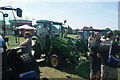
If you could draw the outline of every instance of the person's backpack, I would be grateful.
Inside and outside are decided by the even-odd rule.
[[[111,67],[118,68],[120,65],[119,66],[120,60],[120,59],[115,56],[114,57],[111,53],[112,45],[113,41],[111,41],[109,51],[109,55],[107,61]]]

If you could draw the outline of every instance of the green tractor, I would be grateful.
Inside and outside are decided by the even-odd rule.
[[[69,37],[66,36],[66,28],[64,24],[59,22],[55,22],[47,20],[39,20],[35,22],[37,23],[37,27],[36,36],[35,34],[32,38],[35,42],[33,48],[34,52],[35,50],[34,56],[37,60],[38,59],[44,58],[51,66],[56,68],[61,66],[64,62],[64,61],[68,61],[74,65],[76,66],[76,72],[79,73],[80,73],[80,75],[84,77],[89,78],[89,60],[85,59],[87,58],[82,59],[81,57],[83,56],[84,57],[83,53],[84,54],[86,55],[86,49],[83,50],[79,49],[80,45],[83,47],[86,44],[81,44],[84,43],[79,40]]]

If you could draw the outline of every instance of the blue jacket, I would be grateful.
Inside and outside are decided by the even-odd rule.
[[[1,35],[0,36],[0,47],[2,47],[6,46],[5,42]]]

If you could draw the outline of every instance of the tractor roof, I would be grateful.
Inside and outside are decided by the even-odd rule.
[[[24,21],[33,22],[31,20],[21,19],[12,19],[8,21]]]
[[[49,20],[37,20],[36,23],[40,23],[49,22],[53,22]]]
[[[82,31],[111,31],[108,29],[82,29]]]
[[[57,22],[56,22],[48,20],[37,20],[36,23],[42,23],[53,22],[55,24],[61,24],[63,23]]]

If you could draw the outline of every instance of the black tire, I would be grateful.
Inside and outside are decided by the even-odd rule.
[[[55,68],[59,68],[61,65],[61,60],[60,56],[61,58],[60,54],[59,56],[55,54],[51,55],[49,60],[50,66],[51,66]]]
[[[35,60],[32,55],[28,55],[27,53],[24,53],[20,52],[15,54],[9,55],[8,54],[8,59],[9,67],[12,68],[13,72],[13,76],[16,77],[17,77],[22,73],[28,72],[31,71],[36,71],[38,74],[39,76],[39,68]]]

